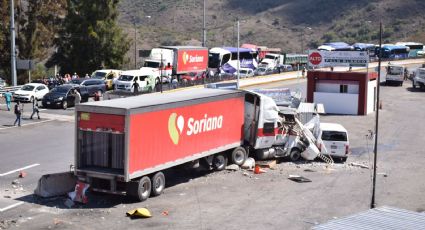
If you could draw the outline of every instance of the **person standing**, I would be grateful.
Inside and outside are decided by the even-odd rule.
[[[137,95],[139,90],[139,85],[136,78],[135,77],[133,84],[133,91],[134,95]]]
[[[73,90],[74,92],[75,97],[74,102],[75,106],[76,105],[80,104],[81,100],[81,96],[79,92],[75,89]]]
[[[37,114],[38,119],[40,119],[39,113],[39,109],[38,102],[37,100],[33,100],[33,111],[30,117],[30,119],[33,119],[33,117],[35,114],[36,112]]]
[[[21,127],[21,119],[22,109],[20,105],[20,103],[21,102],[17,101],[14,108],[14,112],[16,116],[15,123],[14,121],[14,125],[15,127],[17,122],[19,127],[20,125]]]
[[[2,96],[4,96],[8,112],[9,110],[10,112],[11,107],[11,103],[12,95],[9,91],[8,89],[5,94],[4,92],[4,95]]]

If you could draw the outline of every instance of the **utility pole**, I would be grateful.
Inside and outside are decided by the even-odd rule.
[[[382,48],[382,21],[380,22],[379,37],[379,50],[378,71],[377,88],[376,107],[375,128],[375,133],[374,154],[373,173],[372,194],[372,195],[370,207],[371,209],[376,207],[375,197],[376,177],[377,157],[378,134],[379,115],[380,91],[380,80],[381,68]]]
[[[207,46],[206,41],[206,0],[203,0],[203,29],[202,46],[205,47]]]
[[[10,0],[10,22],[11,42],[11,78],[12,84],[13,86],[17,86],[17,82],[16,65],[16,56],[15,37],[15,31],[14,12],[14,0]]]
[[[137,69],[137,34],[136,21],[134,21],[134,57],[135,59],[134,64],[134,68]]]
[[[237,89],[239,89],[240,70],[240,51],[239,49],[240,45],[240,23],[238,18],[237,23]]]

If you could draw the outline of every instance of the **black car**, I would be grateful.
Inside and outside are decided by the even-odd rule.
[[[76,104],[74,102],[75,98],[74,94],[72,92],[73,89],[77,90],[80,93],[81,97],[81,102],[87,102],[89,98],[89,95],[87,87],[78,85],[70,84],[63,84],[65,85],[61,85],[54,88],[48,93],[44,96],[42,100],[42,104],[44,108],[53,107],[57,107],[65,109],[71,106],[73,106]]]
[[[98,92],[99,92],[101,96],[106,90],[106,85],[105,81],[101,79],[87,78],[78,78],[80,79],[75,79],[71,80],[71,83],[76,84],[83,85],[81,86],[86,86],[89,92],[89,96],[92,97],[94,97],[97,91]]]

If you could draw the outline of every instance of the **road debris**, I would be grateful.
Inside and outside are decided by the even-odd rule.
[[[162,214],[164,216],[168,216],[169,214],[169,212],[167,211],[163,211]]]
[[[145,208],[137,208],[139,209],[135,209],[127,212],[126,215],[132,217],[137,217],[148,218],[152,217],[152,216],[149,210]]]
[[[76,182],[76,178],[73,174],[69,172],[64,173],[48,174],[42,176],[38,181],[36,189],[34,190],[34,194],[41,197],[45,198],[57,196],[64,195],[74,190]]]
[[[27,173],[24,171],[20,171],[19,174],[19,178],[23,178],[27,176]]]
[[[382,175],[384,177],[388,177],[388,174],[383,172],[379,173],[376,174],[378,175]]]
[[[362,168],[369,169],[369,166],[366,166],[368,165],[353,162],[352,161],[351,166],[354,166]]]
[[[72,201],[81,203],[85,204],[88,202],[88,198],[85,194],[90,185],[80,181],[79,180],[75,186],[75,190],[71,192],[68,193],[68,195],[71,199]]]
[[[301,183],[312,182],[311,180],[302,176],[296,175],[289,175],[288,179],[289,179],[296,182]]]
[[[241,167],[244,169],[253,170],[255,166],[255,160],[252,158],[247,158],[244,163]]]
[[[308,169],[303,170],[306,172],[316,172],[316,170]]]
[[[254,164],[260,166],[262,168],[264,168],[275,169],[277,164],[276,161],[277,160],[271,160],[267,161],[258,161]]]
[[[70,199],[66,199],[66,202],[65,200],[64,204],[67,208],[71,208],[76,204]]]
[[[12,185],[17,185],[21,183],[16,179],[11,182]]]
[[[235,164],[233,164],[226,166],[226,168],[224,169],[231,171],[237,171],[241,168],[239,166]]]

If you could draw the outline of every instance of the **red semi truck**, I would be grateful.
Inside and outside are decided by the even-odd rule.
[[[93,190],[119,194],[128,194],[143,201],[151,195],[160,195],[165,187],[165,178],[162,170],[187,163],[197,163],[201,161],[214,169],[221,170],[225,168],[228,160],[242,166],[249,152],[262,159],[297,154],[312,161],[316,156],[317,148],[313,151],[304,151],[312,148],[303,135],[290,127],[296,124],[292,115],[286,116],[281,113],[271,98],[248,91],[216,89],[195,89],[185,91],[160,94],[153,94],[81,104],[76,107],[75,175],[81,180],[91,184]]]

